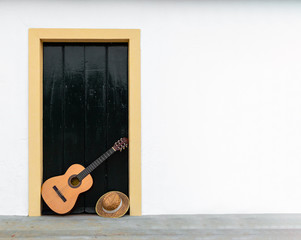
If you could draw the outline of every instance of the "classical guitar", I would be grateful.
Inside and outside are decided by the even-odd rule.
[[[64,175],[53,177],[45,181],[42,186],[42,196],[46,204],[55,212],[59,214],[64,214],[69,212],[73,208],[80,193],[84,192],[91,188],[93,181],[92,176],[89,174],[116,151],[124,149],[128,146],[128,138],[121,138],[108,151],[98,158],[87,167],[86,168],[79,164],[74,164],[70,166]]]

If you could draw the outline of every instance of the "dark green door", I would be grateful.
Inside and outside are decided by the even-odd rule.
[[[128,45],[124,43],[107,43],[103,44],[87,43],[44,43],[43,51],[43,181],[54,176],[63,174],[71,164],[78,163],[87,166],[114,144],[115,141],[122,137],[128,137]],[[115,154],[104,163],[91,173],[94,183],[89,191],[80,195],[72,213],[95,213],[95,205],[99,197],[107,191],[118,190],[128,195],[128,151],[124,151]],[[42,214],[48,214],[53,213],[43,201]]]

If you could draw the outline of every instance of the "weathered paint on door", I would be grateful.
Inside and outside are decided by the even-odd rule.
[[[84,43],[44,43],[43,51],[43,181],[51,177],[64,173],[71,164],[77,163],[87,166],[110,147],[121,137],[128,137],[128,47],[126,43],[104,43],[100,44]],[[115,154],[99,167],[91,173],[94,183],[91,189],[80,196],[72,213],[94,213],[95,204],[99,197],[107,191],[116,190],[123,192],[128,195],[128,152],[124,151]],[[42,214],[53,214],[43,201]]]

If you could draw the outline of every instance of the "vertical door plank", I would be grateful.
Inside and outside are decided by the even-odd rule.
[[[79,44],[75,45],[70,45],[66,44],[64,54],[64,82],[65,86],[64,91],[64,170],[67,170],[71,165],[76,163],[84,165],[85,149],[85,90],[84,67],[84,46]],[[81,193],[72,213],[77,213],[84,212],[84,197]]]
[[[85,70],[86,92],[86,111],[85,140],[85,166],[87,166],[106,151],[106,97],[106,47],[103,45],[85,45]],[[93,185],[90,190],[85,193],[85,212],[90,213],[95,213],[95,204],[100,196],[105,193],[105,177],[106,171],[105,164],[102,164],[91,173],[93,180]]]
[[[107,142],[108,146],[113,145],[116,140],[122,137],[128,137],[128,48],[127,44],[119,44],[117,45],[113,44],[108,46],[108,56],[107,60],[108,64],[107,85],[107,131],[108,129]],[[128,150],[115,153],[107,162],[108,190],[118,190],[128,195]]]
[[[48,44],[43,47],[44,52],[43,57],[43,123],[43,182],[49,178],[54,176],[63,174],[64,171],[63,166],[63,47],[59,45]],[[51,214],[52,210],[42,200],[42,214]]]

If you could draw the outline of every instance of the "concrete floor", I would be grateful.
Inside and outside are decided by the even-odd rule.
[[[96,215],[78,215],[56,216],[29,217],[7,216],[0,216],[0,239],[114,239],[122,240],[129,239],[133,240],[138,239],[194,239],[215,240],[219,239],[226,240],[232,239],[239,240],[280,240],[301,239],[301,215],[272,215],[266,214],[264,215],[172,215],[150,216],[134,217],[126,216],[119,219],[107,219],[99,217]]]

